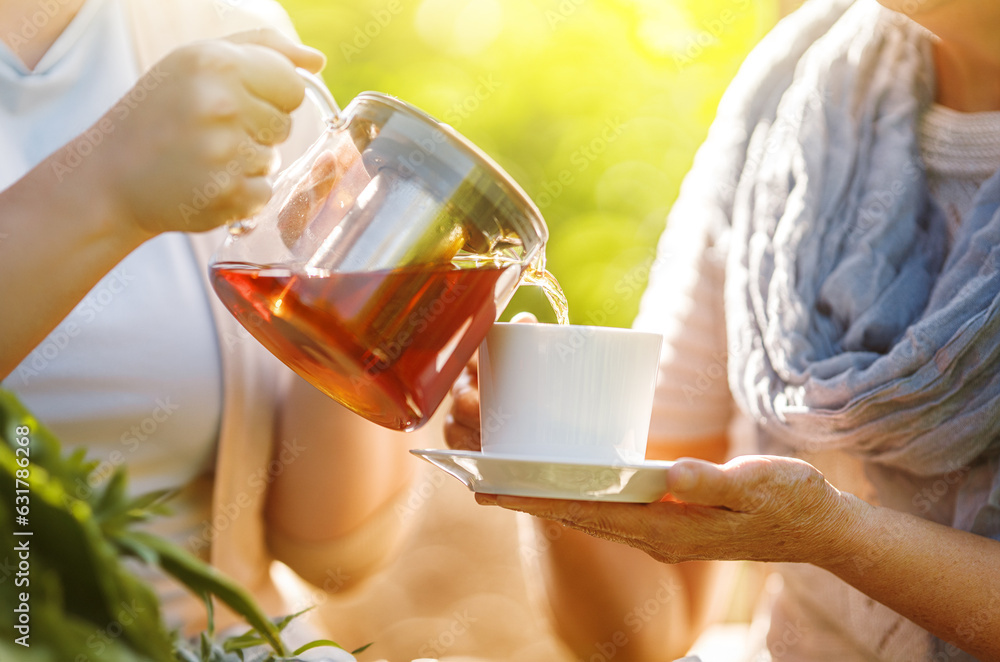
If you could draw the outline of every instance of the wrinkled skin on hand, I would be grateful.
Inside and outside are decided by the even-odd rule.
[[[871,507],[852,495],[836,490],[814,466],[797,459],[768,456],[741,456],[723,465],[692,459],[680,459],[666,472],[666,486],[670,493],[662,502],[641,504],[557,500],[476,494],[479,504],[499,506],[545,518],[597,537],[636,547],[661,562],[672,563],[691,560],[738,560],[806,562],[822,565],[839,562]],[[445,422],[445,439],[450,449],[481,451],[477,356],[472,358],[452,388],[452,403]],[[531,322],[531,316],[517,316],[514,321]]]
[[[478,503],[499,506],[549,519],[597,537],[636,547],[661,562],[674,563],[690,560],[734,560],[808,562],[823,566],[841,561],[847,552],[848,543],[869,507],[860,500],[835,488],[810,464],[796,459],[766,456],[741,456],[722,466],[698,460],[679,460],[667,473],[667,484],[673,499],[647,504],[566,501],[477,494]]]

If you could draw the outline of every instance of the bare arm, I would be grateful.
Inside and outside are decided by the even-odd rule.
[[[0,195],[0,320],[0,377],[6,377],[112,267],[142,242],[164,231],[201,231],[250,214],[267,200],[271,188],[264,178],[271,162],[272,145],[286,138],[290,120],[287,114],[301,103],[305,88],[294,72],[295,64],[316,70],[322,66],[322,56],[271,31],[256,31],[184,47],[168,56],[140,81],[144,95],[141,103],[125,98],[82,136],[60,149]],[[192,195],[221,172],[236,173],[204,209],[192,208]]]
[[[647,505],[573,502],[509,497],[479,497],[480,503],[492,503],[551,519],[596,536],[634,546],[666,564],[693,559],[738,559],[811,563],[835,573],[848,583],[938,636],[982,660],[1000,660],[1000,543],[882,507],[873,506],[849,494],[839,492],[807,463],[787,458],[744,456],[721,466],[693,461],[679,462],[667,474],[672,493],[684,502],[663,502]]]
[[[585,660],[610,643],[615,647],[615,659],[625,661],[657,662],[673,660],[684,655],[704,629],[709,617],[709,599],[718,568],[712,563],[696,561],[667,566],[634,549],[594,537],[560,524],[539,520],[536,524],[536,538],[549,541],[546,551],[539,559],[539,568],[554,629],[575,654]],[[728,446],[728,438],[722,436],[695,440],[650,440],[646,458],[666,460],[697,456],[710,461],[724,461]]]
[[[815,562],[874,599],[901,614],[946,641],[982,660],[1000,660],[1000,542],[948,527],[890,509],[862,504],[863,515],[848,545],[839,557],[830,559],[820,558]]]
[[[281,412],[280,439],[294,441],[303,451],[292,461],[284,464],[282,471],[270,488],[267,504],[268,540],[274,555],[315,586],[338,590],[362,580],[384,563],[401,541],[407,530],[392,506],[408,492],[415,464],[408,452],[412,435],[392,431],[369,422],[338,404],[296,375]],[[330,572],[336,573],[338,580],[335,587],[329,584]]]
[[[61,181],[53,168],[74,147],[72,143],[35,168],[15,184],[0,194],[0,278],[4,285],[0,290],[0,339],[0,378],[5,377],[44,339],[102,277],[147,238],[137,228],[131,227],[115,213],[115,203],[94,162],[85,160],[78,169]]]

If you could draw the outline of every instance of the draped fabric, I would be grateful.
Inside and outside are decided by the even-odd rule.
[[[840,19],[796,61],[783,63],[795,70],[771,117],[759,118],[748,140],[747,156],[733,197],[731,246],[726,288],[728,334],[736,347],[730,365],[730,383],[738,401],[758,423],[761,437],[772,447],[844,449],[884,468],[921,476],[940,475],[972,464],[987,470],[1000,447],[1000,173],[991,177],[979,191],[973,209],[949,247],[944,215],[929,198],[917,144],[916,121],[931,99],[933,66],[927,33],[914,23],[869,1],[862,0],[847,9]],[[980,534],[1000,539],[996,480],[989,498],[976,503],[960,500],[954,521]]]
[[[944,213],[930,198],[918,142],[918,121],[934,97],[934,70],[930,36],[922,27],[870,0],[813,0],[777,27],[750,56],[723,99],[716,120],[671,216],[696,215],[714,225],[720,243],[729,244],[725,287],[730,386],[739,407],[755,421],[761,452],[789,455],[835,450],[861,457],[872,483],[888,492],[948,474],[953,506],[940,522],[1000,541],[1000,172],[985,181],[953,241],[949,241]]]

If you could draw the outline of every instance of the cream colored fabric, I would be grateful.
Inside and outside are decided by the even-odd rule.
[[[267,486],[273,478],[268,467],[273,452],[277,410],[286,369],[252,339],[221,304],[210,288],[207,269],[210,257],[226,236],[224,227],[215,231],[190,237],[207,288],[218,333],[222,363],[224,392],[210,526],[204,528],[199,539],[188,542],[196,548],[210,547],[210,558],[213,565],[251,590],[265,609],[274,615],[286,611],[269,573],[272,558],[266,547],[263,510]],[[261,27],[277,27],[295,38],[295,32],[285,12],[276,2],[253,0],[234,5],[218,0],[126,0],[134,35],[140,69],[146,71],[178,45]],[[319,132],[318,113],[307,104],[294,115],[292,136],[282,147],[282,163],[289,164],[310,145]]]
[[[650,433],[692,438],[724,430],[734,411],[726,379],[726,356],[732,348],[718,328],[724,325],[723,290],[725,245],[714,239],[703,221],[684,218],[684,227],[671,227],[662,241],[654,275],[635,326],[666,332]],[[747,661],[860,662],[922,660],[928,653],[929,637],[924,630],[825,571],[806,564],[780,565],[785,588],[776,596],[768,639],[773,653],[756,649]],[[936,202],[956,215],[956,227],[967,210],[977,189],[1000,165],[1000,113],[964,114],[933,107],[921,123],[921,153]],[[841,451],[818,451],[796,455],[817,467],[833,485],[877,505],[881,502],[859,459]],[[732,442],[744,453],[753,452],[753,422],[738,414],[728,423]],[[946,500],[929,493],[927,513],[914,496],[912,505],[930,518]],[[944,476],[941,481],[957,480],[957,476]],[[902,510],[906,504],[888,504]]]
[[[934,198],[946,214],[950,238],[954,239],[962,217],[969,209],[977,192],[985,180],[996,171],[1000,160],[1000,112],[963,113],[935,104],[924,115],[920,123],[920,143],[923,160],[927,168],[927,180]]]

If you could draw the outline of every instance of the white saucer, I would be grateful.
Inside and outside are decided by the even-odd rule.
[[[481,452],[428,449],[417,449],[409,452],[426,460],[457,478],[473,492],[493,494],[576,500],[646,503],[658,501],[667,494],[666,472],[673,463],[661,461],[647,461],[641,464],[622,464],[618,465],[577,463],[546,460],[528,457],[485,455]]]

